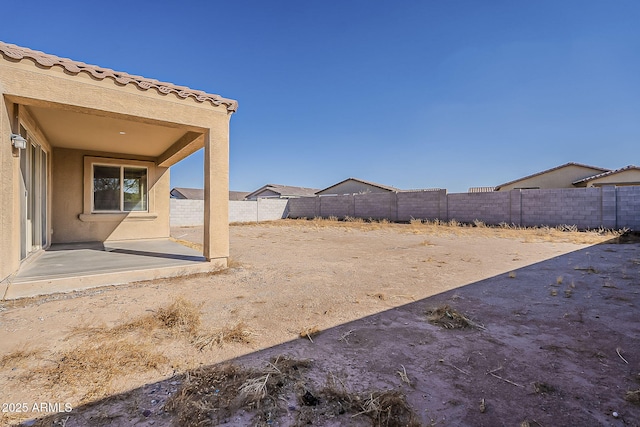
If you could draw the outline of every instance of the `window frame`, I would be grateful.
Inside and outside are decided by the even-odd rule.
[[[158,218],[158,214],[155,212],[156,206],[155,195],[156,197],[155,185],[157,178],[157,166],[154,161],[90,155],[87,154],[83,156],[83,173],[82,192],[83,196],[82,201],[83,205],[82,212],[78,214],[78,219],[83,222],[107,222],[140,221],[154,220]],[[109,166],[120,166],[138,168],[147,168],[147,211],[93,211],[93,164]]]
[[[149,167],[142,165],[134,165],[123,162],[124,163],[112,163],[92,162],[90,174],[91,188],[90,193],[91,213],[100,214],[111,214],[148,213],[149,211]],[[98,166],[119,168],[119,210],[101,210],[95,208],[95,167]],[[145,209],[137,210],[126,210],[124,196],[125,192],[124,187],[124,182],[125,168],[138,169],[145,169],[146,183],[144,194]]]

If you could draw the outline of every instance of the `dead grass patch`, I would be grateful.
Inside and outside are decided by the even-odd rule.
[[[112,392],[111,383],[115,377],[133,372],[138,372],[158,369],[168,361],[166,357],[157,351],[154,346],[149,343],[132,342],[126,338],[114,341],[86,341],[74,348],[56,355],[52,363],[35,369],[23,375],[22,378],[31,382],[37,379],[45,379],[45,386],[51,389],[74,389],[81,388],[86,391],[81,400],[85,402],[107,396]]]
[[[434,309],[427,310],[427,318],[430,323],[448,329],[462,329],[469,328],[484,329],[483,326],[473,321],[448,305],[443,305]]]
[[[307,360],[299,360],[286,357],[279,357],[270,360],[266,367],[259,369],[244,368],[232,364],[218,365],[194,370],[186,373],[181,386],[177,393],[170,397],[163,409],[176,415],[176,425],[216,425],[226,420],[240,410],[255,411],[251,425],[266,425],[287,412],[283,405],[283,396],[288,392],[293,392],[294,385],[301,381],[303,371],[309,367],[311,362]]]
[[[467,224],[454,220],[450,221],[411,219],[409,224],[395,223],[384,220],[373,220],[367,221],[361,218],[345,217],[341,222],[337,218],[287,219],[275,221],[269,224],[275,226],[312,226],[317,228],[334,227],[338,226],[366,231],[382,229],[393,229],[403,232],[417,234],[472,236],[519,239],[525,242],[561,242],[581,244],[595,244],[610,241],[619,241],[629,234],[628,230],[612,230],[602,229],[579,231],[575,226],[539,227],[523,227],[503,223],[497,226],[488,225],[481,221],[475,221],[471,224]]]
[[[191,302],[180,297],[167,306],[157,309],[154,313],[138,317],[131,321],[111,327],[89,327],[75,328],[69,336],[87,336],[79,345],[72,349],[54,356],[53,362],[26,374],[24,378],[32,381],[43,380],[49,388],[60,387],[81,388],[85,393],[83,401],[106,396],[110,393],[112,380],[117,377],[159,368],[170,362],[156,347],[154,340],[169,337],[187,340],[200,350],[215,345],[221,346],[227,343],[250,343],[252,332],[243,322],[211,332],[202,332],[200,308]],[[28,357],[29,353],[14,353],[6,361],[20,357]]]
[[[192,335],[196,333],[201,324],[200,310],[192,302],[179,297],[170,305],[159,309],[153,318],[157,319],[164,328],[181,333],[187,333]]]
[[[179,297],[168,306],[157,309],[155,313],[139,317],[129,322],[109,328],[105,327],[92,327],[76,328],[74,334],[84,334],[105,339],[119,337],[124,334],[143,333],[148,337],[155,332],[167,331],[173,337],[186,339],[201,351],[212,346],[222,346],[228,343],[238,343],[247,344],[251,342],[251,338],[254,333],[243,321],[231,326],[226,326],[220,329],[203,331],[201,327],[202,323],[201,318],[200,307],[185,299]]]
[[[626,392],[625,396],[625,400],[626,400],[637,405],[640,405],[640,389],[636,390],[631,390]]]
[[[252,419],[244,421],[257,426],[276,424],[278,419],[288,415],[287,404],[296,401],[299,406],[294,425],[318,424],[330,418],[343,417],[342,421],[348,424],[352,418],[363,416],[370,418],[373,426],[420,426],[414,410],[409,406],[403,393],[393,390],[389,391],[355,392],[349,390],[343,382],[330,373],[325,384],[319,387],[306,375],[312,365],[311,361],[280,356],[271,360],[261,369],[246,368],[231,364],[219,365],[186,372],[181,388],[166,403],[164,409],[174,415],[177,425],[215,425],[240,414]]]
[[[36,356],[40,354],[42,350],[36,349],[23,348],[12,352],[5,355],[0,358],[0,368],[4,368],[8,366],[15,367],[22,364]]]
[[[243,322],[240,322],[234,326],[222,328],[221,330],[207,333],[194,334],[190,342],[201,351],[215,345],[221,347],[226,343],[237,343],[248,344],[252,342],[253,331]]]

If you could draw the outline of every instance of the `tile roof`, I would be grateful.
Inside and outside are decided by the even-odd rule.
[[[629,165],[615,170],[610,170],[596,175],[590,176],[574,182],[572,184],[576,185],[577,184],[586,182],[597,179],[616,174],[629,170],[640,170],[640,167],[633,165]]]
[[[229,200],[232,201],[243,201],[248,194],[249,196],[249,192],[233,191],[229,191]]]
[[[143,90],[155,89],[162,94],[174,93],[179,97],[185,99],[190,97],[199,102],[210,102],[213,106],[225,105],[228,112],[235,112],[237,108],[237,101],[225,98],[218,95],[212,94],[182,86],[134,75],[76,61],[67,58],[63,58],[0,41],[0,52],[6,59],[18,61],[27,58],[32,60],[39,65],[46,68],[51,68],[55,66],[61,66],[68,73],[75,75],[84,72],[99,80],[112,79],[116,84],[125,85],[131,83]]]
[[[204,200],[204,190],[196,188],[190,188],[174,187],[170,192],[171,195],[177,198],[189,199],[194,200]]]
[[[191,188],[175,187],[170,192],[171,196],[182,199],[199,200],[204,200],[204,189],[195,188]],[[229,191],[229,201],[242,201],[250,193],[246,192],[234,191]]]
[[[569,166],[577,166],[597,170],[604,172],[610,171],[609,169],[592,166],[573,162],[570,162],[545,170],[523,177],[501,184],[495,187],[496,191],[500,189],[501,187],[515,183],[519,181],[531,178]]]
[[[282,196],[299,196],[301,197],[314,196],[317,190],[318,189],[304,187],[288,186],[276,184],[266,184],[266,185],[248,194],[247,198],[251,197],[265,190],[269,190],[276,193],[280,194]]]
[[[323,192],[332,188],[339,185],[351,180],[355,181],[376,187],[389,191],[400,191],[400,190],[394,187],[380,184],[360,179],[351,177],[330,186],[317,192],[316,194],[319,193]]]

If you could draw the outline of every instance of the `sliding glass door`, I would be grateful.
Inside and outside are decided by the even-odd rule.
[[[27,141],[27,148],[20,151],[21,189],[21,259],[25,258],[31,253],[45,247],[48,243],[47,208],[47,196],[48,158],[47,154],[26,129],[20,125],[20,133]]]

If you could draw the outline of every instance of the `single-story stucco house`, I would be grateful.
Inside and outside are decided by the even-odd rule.
[[[633,165],[628,165],[628,166],[618,169],[605,172],[595,175],[573,182],[573,185],[577,187],[591,187],[614,186],[635,186],[640,185],[640,167]]]
[[[245,200],[255,200],[259,198],[289,198],[310,197],[314,196],[317,189],[302,187],[280,185],[278,184],[267,184],[246,195]]]
[[[170,192],[170,197],[174,199],[200,200],[204,200],[204,189],[196,188],[174,187]],[[250,192],[233,191],[229,191],[229,201],[242,201]]]
[[[605,172],[611,171],[608,169],[571,162],[565,164],[539,172],[501,184],[495,187],[495,191],[508,191],[516,189],[540,189],[575,188],[574,182]]]
[[[316,192],[315,194],[320,196],[333,195],[359,194],[374,193],[387,193],[401,191],[398,189],[393,187],[380,184],[351,177],[337,183],[326,188]]]
[[[236,101],[200,91],[83,63],[6,43],[0,42],[0,204],[2,208],[0,219],[0,281],[8,282],[24,264],[52,246],[63,244],[169,240],[169,167],[204,147],[204,262],[225,266],[229,253],[228,216],[228,183],[229,121],[238,106]]]

